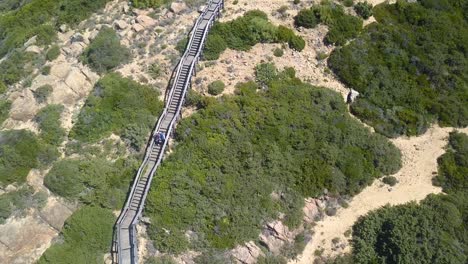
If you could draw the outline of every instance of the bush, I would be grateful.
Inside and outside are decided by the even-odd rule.
[[[279,48],[275,48],[273,52],[274,56],[278,57],[282,57],[284,54],[284,53],[283,49]]]
[[[41,74],[45,75],[49,75],[50,74],[51,66],[49,65],[45,66],[41,69]]]
[[[208,85],[208,93],[212,95],[218,95],[222,93],[224,91],[225,85],[222,81],[218,80],[219,81],[215,81]]]
[[[58,45],[54,45],[47,51],[46,56],[46,57],[48,61],[52,61],[56,59],[57,59],[60,54],[60,47]]]
[[[277,71],[276,66],[272,63],[263,63],[256,66],[255,71],[256,81],[261,84],[265,85],[277,77]]]
[[[302,9],[304,10],[300,10],[298,14],[294,17],[294,23],[296,27],[314,28],[320,22],[312,9]]]
[[[4,224],[6,219],[12,216],[18,216],[20,217],[27,213],[27,209],[33,208],[37,208],[39,209],[45,205],[47,201],[47,196],[44,192],[40,191],[35,193],[33,189],[28,185],[27,185],[16,190],[0,195],[0,224]]]
[[[37,88],[34,92],[33,90],[33,94],[36,100],[39,104],[46,102],[47,99],[52,92],[53,90],[52,86],[48,84],[47,84]]]
[[[0,81],[7,85],[12,85],[16,83],[28,75],[32,74],[33,70],[36,66],[33,64],[33,60],[37,57],[33,53],[16,50],[11,52],[9,56],[3,61],[0,64]]]
[[[158,8],[166,4],[172,2],[169,0],[132,0],[132,6],[136,8]]]
[[[387,176],[383,178],[382,181],[386,184],[390,186],[393,186],[397,184],[398,183],[397,179],[393,176]]]
[[[141,85],[134,81],[120,76],[119,74],[112,73],[101,78],[95,86],[93,91],[85,103],[69,136],[72,138],[87,142],[94,142],[109,136],[112,132],[121,135],[126,134],[125,129],[130,126],[135,125],[142,126],[146,129],[143,131],[138,130],[141,134],[136,137],[147,137],[153,126],[163,107],[163,103],[159,100],[159,93],[150,87]]]
[[[354,7],[354,9],[358,15],[364,19],[367,19],[373,15],[372,10],[373,6],[366,1],[365,2],[361,2],[357,3]]]
[[[65,135],[65,130],[61,126],[60,117],[62,112],[64,108],[62,105],[48,105],[40,110],[36,116],[35,120],[39,125],[40,133],[40,137],[48,144],[57,146],[61,144]]]
[[[187,37],[182,38],[179,42],[178,40],[176,47],[174,48],[181,54],[179,55],[183,55],[187,47],[189,40],[189,38]]]
[[[412,4],[399,3],[395,5],[383,5],[373,9],[379,23],[369,26],[355,41],[344,47],[333,51],[328,61],[329,66],[346,85],[358,91],[361,95],[351,106],[351,111],[366,123],[374,127],[376,131],[390,137],[402,135],[417,135],[425,132],[431,123],[437,121],[440,125],[463,127],[468,126],[468,104],[463,100],[468,92],[468,86],[462,85],[468,81],[468,73],[461,70],[468,62],[467,57],[460,55],[465,53],[467,43],[463,39],[467,34],[468,22],[461,14],[461,8],[447,3],[448,12],[442,9],[423,6],[420,2]]]
[[[4,121],[8,118],[10,109],[11,107],[11,102],[7,100],[0,99],[0,127]]]
[[[39,166],[38,157],[41,151],[41,145],[37,138],[31,132],[24,130],[0,131],[0,186],[6,186],[7,184],[16,183],[20,184],[25,181],[30,169]]]
[[[0,80],[0,94],[2,94],[7,91],[8,88],[4,82]]]
[[[341,1],[345,7],[350,7],[354,5],[354,0],[341,0]]]
[[[84,51],[81,57],[81,59],[84,63],[89,64],[91,68],[99,73],[105,73],[130,60],[130,51],[124,46],[120,44],[120,40],[118,35],[114,30],[110,28],[104,27]]]
[[[218,59],[220,54],[227,48],[244,51],[248,50],[257,43],[269,43],[288,42],[291,47],[291,42],[295,46],[290,48],[300,50],[300,40],[305,41],[298,36],[296,36],[292,30],[287,31],[287,36],[284,35],[285,27],[276,27],[268,21],[268,17],[263,11],[256,10],[246,12],[243,16],[231,21],[223,23],[217,22],[211,30],[204,50],[204,55],[205,59],[210,60]]]
[[[115,221],[115,217],[110,210],[97,207],[85,206],[74,213],[65,223],[61,235],[63,238],[63,243],[57,243],[48,248],[38,261],[39,264],[58,263],[68,263],[72,264],[87,263],[101,263],[104,258],[104,254],[108,252],[112,238],[113,225]]]
[[[400,155],[398,149],[382,136],[371,132],[347,114],[347,108],[340,95],[327,89],[317,88],[302,82],[294,77],[294,70],[286,69],[267,83],[269,89],[258,89],[258,85],[252,82],[236,85],[236,95],[213,98],[201,109],[178,124],[175,135],[175,149],[158,170],[147,200],[145,214],[152,220],[147,230],[157,249],[163,252],[179,252],[188,248],[199,250],[210,248],[223,250],[253,239],[257,239],[265,222],[276,218],[279,212],[285,213],[286,224],[292,228],[301,223],[304,197],[315,197],[323,194],[323,188],[328,189],[330,194],[355,194],[382,175],[396,172],[400,166]],[[194,232],[188,240],[185,234],[188,229]],[[281,194],[279,198],[272,198],[272,193]]]

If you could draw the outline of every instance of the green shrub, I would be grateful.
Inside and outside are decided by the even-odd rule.
[[[36,66],[32,64],[36,56],[35,54],[29,52],[25,52],[18,50],[13,50],[10,54],[5,60],[0,63],[0,81],[7,85],[11,85],[16,83],[25,77],[31,74]]]
[[[49,65],[45,66],[41,69],[41,74],[45,75],[49,75],[50,74],[51,66]]]
[[[159,257],[151,257],[145,260],[144,263],[145,264],[177,264],[177,262],[170,256],[163,256]]]
[[[222,250],[257,238],[265,222],[276,218],[279,212],[283,212],[291,229],[301,223],[304,197],[315,197],[322,194],[325,187],[332,194],[355,194],[382,175],[396,172],[400,166],[400,153],[384,136],[373,133],[347,114],[347,108],[340,95],[327,89],[317,88],[304,83],[294,77],[294,70],[286,69],[267,83],[268,89],[258,89],[258,85],[252,82],[236,85],[236,95],[212,99],[205,107],[179,123],[175,132],[175,149],[158,170],[146,203],[145,214],[152,220],[147,230],[157,249],[163,252],[179,252],[188,248],[199,250],[210,248]],[[187,229],[194,232],[189,241],[185,235]],[[210,260],[213,256],[205,252],[204,258]],[[273,198],[272,193],[282,194],[279,198]]]
[[[90,66],[91,68],[99,73],[105,73],[130,60],[130,51],[124,46],[120,44],[120,40],[118,35],[114,30],[110,28],[104,27],[84,51],[81,57],[82,61]]]
[[[284,53],[283,49],[279,48],[275,48],[273,52],[273,55],[277,57],[281,57],[285,54]]]
[[[120,135],[124,134],[125,129],[133,124],[147,128],[137,137],[147,137],[162,109],[163,103],[158,99],[159,93],[150,87],[141,85],[135,81],[122,77],[114,72],[101,78],[95,86],[93,91],[87,100],[79,115],[76,123],[72,129],[69,136],[72,138],[87,142],[94,142],[109,136],[112,132]]]
[[[160,77],[162,73],[162,70],[159,64],[155,63],[152,63],[148,69],[148,74],[154,79],[156,79]]]
[[[398,180],[393,176],[387,176],[383,178],[382,181],[386,184],[390,186],[393,186],[397,184]]]
[[[65,223],[61,235],[64,241],[61,243],[57,243],[48,248],[38,261],[39,264],[66,263],[72,264],[87,263],[102,263],[104,258],[104,254],[108,252],[112,238],[112,233],[115,217],[110,210],[97,207],[85,206],[76,211]]]
[[[46,57],[48,61],[52,61],[56,59],[57,59],[60,54],[60,47],[58,45],[54,45],[47,51],[46,56]]]
[[[8,88],[6,84],[1,80],[0,81],[0,94],[2,94],[7,91]]]
[[[328,56],[329,55],[323,52],[318,52],[316,56],[316,59],[320,61],[321,61],[325,60]]]
[[[171,0],[131,0],[132,4],[135,8],[157,8],[163,6],[163,5],[171,2]]]
[[[41,109],[36,116],[35,120],[39,125],[40,133],[40,137],[48,144],[57,146],[61,144],[65,135],[65,130],[61,127],[60,116],[63,111],[64,107],[61,105],[48,105]]]
[[[270,253],[265,256],[260,256],[257,260],[257,264],[286,264],[289,262],[282,256],[276,256]]]
[[[174,48],[181,54],[179,55],[183,55],[185,51],[188,44],[189,38],[187,37],[182,38],[179,42],[178,40],[176,47]]]
[[[47,196],[44,192],[40,191],[35,193],[33,189],[28,184],[16,190],[0,195],[0,224],[4,224],[6,219],[12,216],[23,216],[27,213],[27,209],[34,208],[40,209],[46,204],[47,200]]]
[[[255,71],[256,81],[259,83],[264,85],[269,83],[271,81],[277,77],[277,71],[276,66],[272,63],[263,63],[256,66]]]
[[[0,99],[0,127],[4,121],[8,118],[10,109],[11,107],[11,102],[7,100]]]
[[[292,2],[296,5],[298,5],[300,2],[300,0],[295,0]]]
[[[346,7],[350,7],[354,5],[354,0],[341,0],[344,6]]]
[[[46,84],[38,88],[34,91],[33,90],[33,94],[36,100],[39,104],[46,102],[47,99],[51,93],[52,93],[53,89],[51,85]]]
[[[293,49],[300,52],[301,51],[305,48],[305,40],[301,37],[297,36],[293,36],[288,42],[291,49]]]
[[[354,9],[358,15],[362,17],[363,19],[367,19],[373,15],[372,10],[373,6],[366,1],[365,2],[361,2],[357,3],[354,7]]]
[[[219,81],[215,81],[208,85],[208,93],[212,95],[218,95],[222,93],[224,91],[225,85],[222,81],[218,80]]]
[[[268,17],[264,12],[257,10],[245,12],[244,16],[238,18],[234,20],[223,23],[216,23],[210,32],[204,51],[204,55],[205,59],[210,60],[218,59],[220,54],[227,48],[244,51],[248,50],[257,43],[269,43],[288,42],[290,46],[294,45],[296,46],[290,47],[300,51],[301,41],[305,41],[300,37],[295,35],[292,30],[287,31],[285,36],[285,27],[276,27],[268,21]]]
[[[39,166],[38,157],[41,151],[41,145],[37,138],[31,132],[24,130],[14,130],[8,131],[0,131],[0,186],[6,186],[7,184],[16,183],[20,184],[25,181],[30,169]]]
[[[316,16],[314,11],[311,9],[302,9],[304,10],[300,10],[298,14],[294,17],[294,23],[296,27],[314,28],[320,22]]]
[[[468,73],[462,70],[468,62],[464,55],[467,43],[464,39],[468,34],[468,23],[462,14],[461,8],[451,2],[445,2],[448,10],[422,5],[421,3],[407,4],[399,1],[397,5],[382,5],[374,8],[374,14],[379,23],[370,26],[352,42],[344,47],[333,51],[328,61],[329,66],[346,85],[358,91],[360,95],[351,106],[351,111],[366,123],[374,127],[376,131],[390,137],[402,135],[417,135],[425,132],[431,123],[437,121],[440,125],[463,127],[468,126],[468,105],[464,99],[468,93]]]

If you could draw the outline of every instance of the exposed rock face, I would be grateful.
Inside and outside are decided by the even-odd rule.
[[[171,3],[170,7],[170,11],[176,14],[178,14],[187,9],[187,7],[185,3],[181,2],[175,2]]]
[[[263,231],[259,238],[261,243],[265,245],[268,249],[268,250],[274,254],[279,254],[282,246],[287,242],[292,242],[293,236],[288,227],[284,225],[281,221],[277,220],[273,222],[268,224],[267,223],[267,228]]]
[[[32,37],[29,40],[24,43],[24,47],[28,47],[32,45],[36,44],[37,40],[37,35]]]
[[[136,18],[136,22],[140,24],[142,26],[146,28],[154,26],[156,23],[157,22],[150,17],[145,15],[140,15]]]
[[[134,24],[132,27],[132,29],[136,32],[140,32],[144,30],[144,27],[142,25],[138,24]]]
[[[350,89],[350,91],[347,96],[347,103],[351,103],[355,101],[355,99],[359,96],[359,92],[355,91],[354,89]]]
[[[127,21],[126,23],[124,20],[117,20],[114,24],[116,28],[116,29],[121,30],[122,30],[128,27]]]
[[[66,24],[62,24],[59,28],[59,30],[60,32],[65,33],[67,30],[67,25]]]
[[[31,119],[35,116],[39,109],[33,94],[30,89],[25,89],[12,95],[11,98],[16,98],[12,102],[10,113],[10,118],[15,120],[22,121],[26,121]]]
[[[238,261],[241,263],[246,264],[251,264],[256,263],[257,258],[261,255],[263,255],[263,254],[261,250],[253,241],[249,241],[243,246],[238,245],[232,252],[232,256]]]
[[[85,42],[86,40],[84,36],[80,33],[75,33],[71,38],[71,42]]]
[[[309,198],[305,200],[305,205],[303,209],[304,215],[304,221],[310,223],[314,221],[316,217],[320,215],[320,212],[319,207],[317,204],[317,200],[312,198]]]
[[[42,52],[41,48],[35,45],[32,45],[26,48],[26,52],[30,52],[34,53],[39,54]]]

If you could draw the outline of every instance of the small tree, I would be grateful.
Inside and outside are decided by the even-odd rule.
[[[354,7],[354,9],[358,15],[362,17],[363,19],[367,19],[373,15],[372,9],[373,7],[371,3],[370,5],[367,1],[365,2],[361,2],[357,3]]]
[[[319,22],[313,10],[309,9],[304,9],[300,11],[299,12],[295,18],[294,16],[294,23],[296,27],[314,28]]]
[[[383,178],[382,181],[386,184],[390,186],[392,186],[396,185],[397,181],[398,182],[396,178],[393,176],[387,176]]]
[[[219,81],[215,81],[208,85],[208,93],[212,95],[218,95],[222,93],[224,91],[225,85],[222,81],[218,80]]]
[[[33,94],[35,98],[38,103],[42,103],[46,101],[48,97],[52,92],[53,89],[52,86],[47,84],[48,85],[44,85],[36,89]]]
[[[48,61],[52,61],[56,59],[60,54],[60,49],[58,45],[54,45],[47,51],[46,56],[46,57]]]
[[[272,63],[263,63],[258,65],[257,65],[255,69],[256,81],[261,84],[265,85],[267,84],[277,76],[277,70],[274,64]]]

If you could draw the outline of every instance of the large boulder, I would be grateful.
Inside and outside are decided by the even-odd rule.
[[[181,2],[172,2],[170,6],[170,11],[176,14],[178,14],[182,12],[187,9],[187,7],[185,3]]]
[[[32,46],[27,47],[25,51],[28,52],[34,53],[36,54],[40,54],[42,51],[43,50],[39,47],[35,45],[30,45]]]
[[[116,29],[121,30],[126,29],[128,27],[128,23],[123,20],[117,20],[114,24],[116,28]]]
[[[10,113],[10,117],[15,120],[22,121],[27,121],[31,119],[35,116],[39,109],[33,94],[30,89],[25,89],[20,92],[16,93],[11,96],[12,103]]]
[[[28,47],[32,45],[35,45],[37,41],[37,35],[32,37],[29,40],[24,43],[24,47]]]
[[[138,17],[137,15],[136,22],[138,23],[142,26],[146,28],[154,26],[156,23],[156,21],[150,17],[145,15],[139,15]]]
[[[248,264],[252,264],[257,262],[257,258],[261,255],[263,255],[263,254],[260,248],[252,241],[249,242],[247,242],[244,246],[239,245],[234,249],[232,251],[232,256],[241,263]]]

